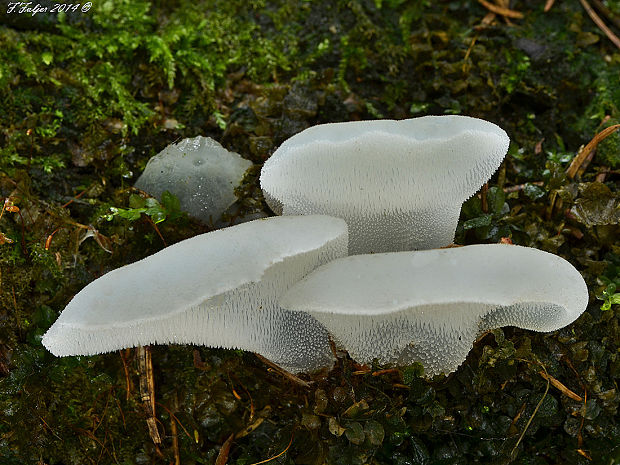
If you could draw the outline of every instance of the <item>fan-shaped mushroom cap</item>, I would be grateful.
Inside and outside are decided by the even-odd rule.
[[[323,216],[281,217],[258,220],[201,235],[178,243],[144,259],[108,273],[88,285],[74,297],[43,338],[43,343],[55,356],[88,355],[141,345],[160,343],[186,343],[254,351],[292,371],[310,370],[331,365],[333,358],[326,330],[308,314],[286,311],[278,306],[277,299],[285,290],[315,268],[335,258],[345,256],[347,251],[347,230],[344,220]]]
[[[216,141],[207,137],[199,137],[184,139],[178,143],[169,145],[161,152],[150,159],[143,173],[134,185],[158,199],[166,189],[179,198],[182,210],[186,211],[192,216],[206,223],[216,222],[224,211],[236,201],[234,190],[240,183],[246,170],[252,165],[251,161],[242,158],[239,154],[226,150]]]
[[[428,116],[400,121],[384,120],[325,124],[309,128],[285,141],[265,163],[261,173],[260,182],[267,202],[277,214],[291,215],[310,214],[327,214],[345,219],[349,227],[351,253],[385,252],[440,247],[452,243],[462,203],[479,189],[498,168],[508,149],[509,138],[501,128],[484,120],[462,116]]]
[[[478,334],[482,331],[506,325],[544,332],[556,330],[573,322],[587,307],[588,292],[582,277],[572,265],[560,257],[532,248],[497,244],[422,251],[353,256],[336,260],[319,268],[286,292],[279,302],[282,307],[307,312],[323,323],[355,360],[366,364],[377,358],[381,363],[392,362],[404,364],[419,361],[424,365],[427,375],[452,372],[464,361]]]

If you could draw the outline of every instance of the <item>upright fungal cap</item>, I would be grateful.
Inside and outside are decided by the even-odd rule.
[[[474,194],[498,168],[508,149],[509,139],[505,132],[493,123],[465,116],[428,116],[400,121],[384,120],[325,124],[309,128],[287,140],[266,162],[261,172],[260,183],[268,203],[276,213],[287,215],[310,214],[327,214],[344,218],[349,226],[351,253],[392,251],[439,247],[452,242],[462,202]]]
[[[347,253],[347,231],[345,221],[325,216],[279,217],[254,221],[201,235],[178,243],[142,260],[110,272],[92,282],[76,295],[43,338],[43,343],[54,355],[88,355],[141,345],[160,343],[189,343],[254,351],[294,371],[318,368],[329,364],[332,359],[327,333],[315,320],[307,315],[282,310],[277,304],[277,298],[290,286],[318,266]]]
[[[245,172],[252,164],[249,160],[243,159],[239,154],[226,150],[216,141],[207,137],[199,137],[184,139],[176,144],[172,144],[150,159],[144,171],[135,184],[139,188],[159,199],[164,190],[168,190],[179,198],[182,210],[206,223],[216,222],[222,213],[236,201],[234,190],[239,184]]]
[[[427,375],[453,372],[465,359],[479,332],[506,325],[544,332],[556,330],[573,322],[587,308],[588,292],[583,278],[572,265],[560,257],[532,248],[496,244],[424,251],[352,256],[336,260],[318,269],[290,289],[280,300],[281,307],[306,312],[320,320],[357,362],[369,363],[376,357],[381,362],[411,363],[419,360],[425,367]]]

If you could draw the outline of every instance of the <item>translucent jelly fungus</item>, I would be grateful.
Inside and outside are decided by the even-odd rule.
[[[462,203],[479,189],[499,167],[508,149],[509,139],[505,131],[494,124],[480,119],[462,116],[427,116],[405,120],[382,120],[324,124],[309,128],[285,141],[265,163],[261,173],[260,181],[266,200],[274,212],[285,215],[326,214],[345,219],[349,227],[351,254],[436,248],[447,245],[453,241]]]
[[[179,198],[182,210],[186,211],[192,216],[208,224],[216,222],[224,211],[236,201],[234,190],[239,184],[245,172],[252,164],[249,160],[244,159],[238,154],[227,150],[211,138],[199,136],[194,138],[185,139],[176,144],[172,144],[150,159],[144,171],[135,184],[136,187],[159,199],[164,191],[168,190]]]
[[[215,231],[182,241],[142,260],[110,272],[90,283],[71,300],[58,319],[43,337],[44,346],[57,356],[97,354],[140,345],[176,343],[240,349],[256,352],[291,371],[306,371],[332,365],[333,359],[326,330],[308,314],[282,310],[277,303],[279,296],[289,287],[315,268],[347,253],[347,229],[344,220],[323,216],[291,217],[262,219]]]
[[[381,363],[409,364],[418,361],[422,363],[428,376],[455,371],[465,359],[477,336],[486,330],[508,325],[544,332],[556,330],[573,322],[587,308],[588,292],[582,277],[572,265],[560,257],[533,248],[496,244],[423,251],[351,256],[333,261],[319,268],[287,291],[279,302],[283,308],[307,312],[322,323],[356,361],[369,364],[375,357]]]

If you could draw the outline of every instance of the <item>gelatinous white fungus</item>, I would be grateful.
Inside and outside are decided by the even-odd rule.
[[[587,308],[588,292],[582,277],[572,265],[560,257],[533,248],[496,244],[423,251],[351,256],[333,261],[319,268],[287,291],[280,300],[281,307],[307,312],[319,320],[356,361],[369,364],[375,357],[382,363],[392,362],[406,364],[418,361],[422,363],[428,376],[454,371],[464,361],[478,334],[489,329],[509,325],[544,332],[556,330],[573,322]]]
[[[260,180],[265,197],[273,212],[286,215],[325,214],[343,218],[348,223],[350,238],[349,250],[351,254],[435,248],[450,244],[453,240],[462,203],[479,189],[499,167],[508,149],[509,139],[505,131],[494,124],[480,119],[462,116],[429,116],[399,121],[385,120],[323,124],[309,128],[285,141],[263,165]]]
[[[318,216],[278,217],[258,220],[215,231],[182,241],[144,259],[108,273],[89,284],[71,300],[58,319],[43,337],[44,346],[57,356],[95,354],[134,346],[161,343],[186,343],[254,351],[291,371],[304,371],[332,365],[333,359],[326,330],[308,314],[282,310],[277,303],[278,297],[289,287],[318,266],[347,254],[347,226],[342,219]]]
[[[182,210],[186,211],[192,216],[206,223],[216,222],[222,213],[236,201],[234,190],[239,184],[245,172],[252,164],[249,160],[243,159],[239,154],[226,150],[216,141],[207,137],[199,137],[185,139],[176,144],[172,144],[150,159],[144,171],[134,186],[159,199],[166,189],[179,198]]]

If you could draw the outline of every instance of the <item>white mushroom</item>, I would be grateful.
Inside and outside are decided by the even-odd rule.
[[[435,248],[447,245],[453,241],[462,203],[479,189],[498,168],[508,149],[509,138],[501,128],[484,120],[462,116],[429,116],[399,121],[382,120],[325,124],[309,128],[285,141],[267,161],[262,169],[260,181],[266,200],[275,213],[284,215],[325,214],[345,219],[349,226],[350,254]]]
[[[573,322],[587,308],[588,292],[582,276],[571,264],[559,257],[533,248],[496,244],[423,251],[351,256],[333,261],[319,268],[287,291],[279,302],[282,307],[309,313],[322,323],[355,360],[366,364],[376,358],[382,363],[408,364],[417,361],[423,363],[427,376],[452,372],[464,361],[478,334],[489,329],[507,325],[545,332],[556,330]]]
[[[166,189],[179,198],[181,208],[192,216],[206,223],[217,222],[222,213],[236,201],[234,190],[240,183],[246,170],[252,165],[251,161],[242,158],[239,154],[226,150],[216,141],[210,138],[200,136],[193,138],[184,139],[178,143],[169,145],[161,152],[150,159],[143,173],[134,185],[158,199]]]
[[[308,314],[286,311],[278,306],[277,299],[285,290],[319,265],[347,254],[347,230],[344,220],[323,216],[281,217],[258,220],[201,235],[178,243],[144,259],[108,273],[88,285],[72,299],[55,323],[43,337],[44,346],[57,356],[94,354],[129,347],[158,343],[199,344],[213,347],[234,348],[257,352],[290,371],[305,371],[331,365],[333,358],[326,330]]]

